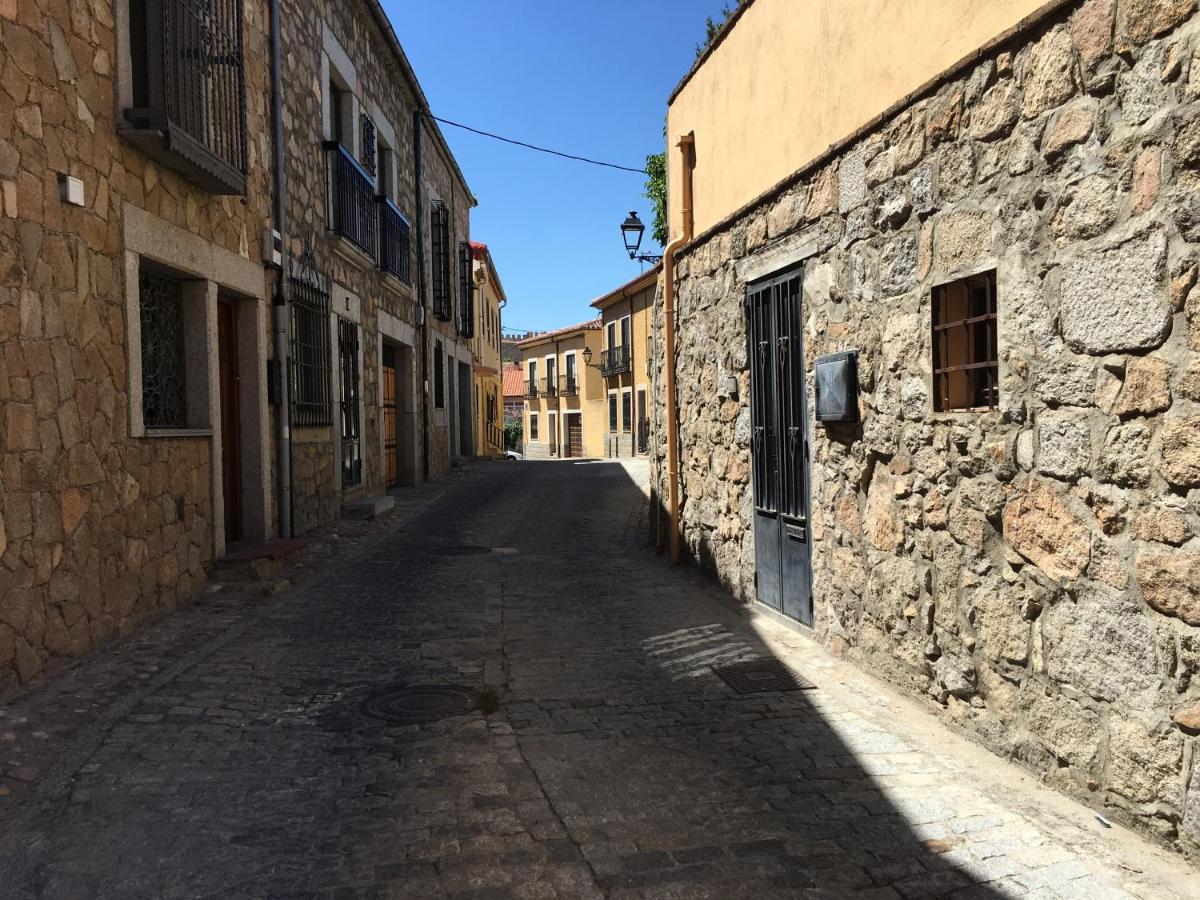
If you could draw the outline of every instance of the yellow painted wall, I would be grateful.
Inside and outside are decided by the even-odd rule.
[[[635,436],[639,416],[648,416],[648,410],[640,410],[637,405],[638,389],[645,390],[647,408],[653,402],[647,360],[649,354],[648,337],[651,332],[653,303],[656,289],[656,281],[645,288],[608,306],[602,312],[604,340],[601,345],[607,349],[607,334],[609,322],[615,323],[617,343],[620,343],[620,320],[630,316],[631,366],[630,372],[608,378],[605,385],[603,433],[608,434],[608,422],[607,393],[613,389],[618,389],[618,430],[622,427],[620,400],[620,393],[632,388],[634,400],[633,420],[631,433]]]
[[[1043,0],[755,0],[671,104],[668,113],[668,165],[671,237],[681,232],[679,136],[695,132],[694,231],[698,235],[815,158],[830,145],[851,134],[904,97],[1044,5]]]
[[[475,366],[474,381],[476,386],[475,427],[476,453],[481,456],[494,455],[504,449],[489,442],[486,415],[487,407],[486,396],[495,395],[497,406],[495,424],[501,428],[501,442],[504,417],[501,375],[501,297],[497,285],[488,276],[488,268],[485,261],[476,260],[474,264],[475,278],[480,287],[476,299],[475,333],[471,343]]]
[[[540,397],[527,400],[524,427],[525,440],[529,442],[529,412],[539,413],[539,432],[538,443],[549,444],[549,411],[556,411],[557,438],[560,458],[567,441],[566,414],[579,412],[582,416],[584,457],[602,457],[604,437],[607,429],[604,380],[597,369],[586,365],[583,358],[584,347],[590,348],[593,354],[592,365],[598,365],[603,344],[603,334],[596,329],[577,333],[554,341],[547,341],[521,348],[524,377],[528,381],[529,360],[537,359],[539,381],[546,377],[546,356],[555,356],[558,376],[566,375],[565,357],[572,350],[577,355],[576,369],[579,391],[576,397]]]

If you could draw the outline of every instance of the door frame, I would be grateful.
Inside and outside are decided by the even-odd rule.
[[[217,306],[217,365],[221,415],[218,439],[222,458],[221,476],[222,480],[223,525],[225,546],[240,542],[245,536],[245,517],[244,502],[245,468],[242,433],[243,421],[241,378],[239,365],[240,347],[237,300],[218,293]]]
[[[756,586],[756,599],[767,607],[809,627],[813,625],[811,478],[811,426],[808,413],[808,372],[804,357],[804,266],[801,262],[772,273],[745,285],[747,360],[750,367],[751,449]],[[760,463],[772,452],[774,465],[764,472]]]

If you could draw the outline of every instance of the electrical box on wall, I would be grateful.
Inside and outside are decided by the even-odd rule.
[[[282,266],[282,239],[279,231],[268,227],[263,229],[263,259],[265,265],[277,268]]]
[[[819,357],[814,364],[814,377],[817,421],[855,423],[859,421],[857,361],[858,350],[848,350]]]

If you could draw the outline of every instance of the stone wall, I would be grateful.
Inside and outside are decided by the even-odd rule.
[[[212,196],[117,136],[117,23],[112,2],[69,5],[49,0],[0,1],[0,254],[0,687],[33,678],[45,668],[136,628],[146,618],[173,607],[203,580],[214,548],[210,438],[130,438],[122,204],[129,203],[255,264],[266,209],[266,4],[246,3],[244,33],[250,171],[246,198]],[[71,206],[59,200],[58,173],[68,173],[84,182],[84,206]]]
[[[928,699],[997,752],[1021,761],[1054,786],[1188,853],[1200,852],[1200,330],[1200,23],[1193,0],[1090,0],[1073,4],[983,56],[812,170],[802,172],[749,213],[689,246],[680,266],[678,365],[683,533],[687,550],[744,600],[755,595],[744,303],[745,276],[763,260],[805,260],[804,309],[807,359],[848,346],[860,348],[861,426],[810,426],[815,633],[832,648]],[[999,290],[1000,409],[989,414],[931,412],[931,289],[957,274],[995,269]],[[717,395],[728,374],[739,380],[738,398]],[[659,494],[665,496],[663,446],[656,447]]]
[[[358,310],[334,309],[330,312],[354,318],[360,323],[363,485],[343,494],[339,479],[332,476],[340,449],[340,413],[334,396],[331,429],[309,429],[293,449],[294,501],[298,533],[338,517],[343,499],[363,493],[376,494],[385,490],[386,465],[382,457],[379,371],[381,352],[379,316],[383,311],[420,332],[422,298],[418,296],[417,226],[413,114],[418,102],[412,85],[402,76],[391,49],[365,3],[324,1],[299,5],[284,16],[285,74],[287,113],[287,165],[289,200],[289,249],[297,257],[311,245],[314,267],[336,289],[342,289],[358,299]],[[332,36],[354,68],[357,108],[370,114],[381,131],[386,121],[394,138],[396,204],[412,224],[413,256],[410,284],[378,270],[376,262],[331,231],[327,199],[328,158],[324,147],[321,64],[326,33]],[[468,240],[469,201],[427,126],[422,141],[424,176],[422,211],[425,218],[425,265],[430,272],[427,186],[431,184],[455,214],[455,232],[452,236],[452,283],[457,287],[457,240]],[[446,425],[437,426],[430,396],[431,435],[429,441],[432,475],[450,468]],[[414,347],[414,363],[428,373],[415,379],[432,383],[432,337],[427,348]],[[453,322],[443,323],[429,315],[430,332],[443,334],[448,345],[453,339]],[[420,459],[422,437],[418,429],[415,458]]]

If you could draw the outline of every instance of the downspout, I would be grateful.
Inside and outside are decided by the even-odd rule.
[[[284,161],[282,65],[281,56],[281,21],[280,0],[270,0],[269,17],[272,98],[273,206],[274,228],[280,235],[281,263],[277,274],[272,309],[272,326],[274,341],[274,357],[278,370],[280,406],[276,418],[276,466],[278,533],[280,538],[289,538],[292,533],[292,482],[290,440],[290,391],[287,362],[289,346],[289,260],[286,221],[286,187]]]
[[[664,281],[664,354],[666,409],[666,429],[668,476],[668,506],[669,524],[668,539],[671,564],[680,563],[678,414],[675,375],[675,254],[693,238],[692,171],[694,167],[694,132],[681,137],[677,145],[681,151],[682,205],[682,234],[665,248],[663,261]]]
[[[422,195],[422,149],[423,111],[419,108],[413,112],[414,146],[414,194],[418,281],[418,308],[420,312],[421,338],[421,372],[422,434],[422,462],[423,480],[428,481],[430,477],[430,452],[429,448],[430,432],[429,389],[428,381],[430,373],[429,358],[430,354],[426,298],[425,245],[423,238],[424,206]]]

